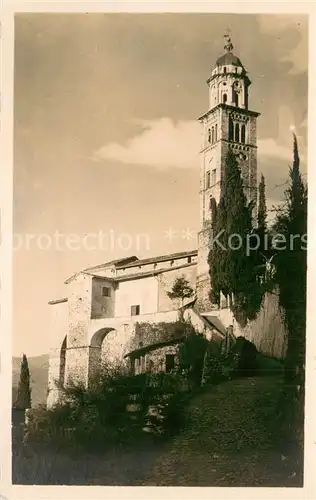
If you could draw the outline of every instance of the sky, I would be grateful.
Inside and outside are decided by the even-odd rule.
[[[208,110],[208,88],[206,82],[217,59],[224,51],[224,34],[229,28],[236,53],[248,72],[251,80],[249,108],[261,113],[258,122],[258,174],[265,174],[269,209],[282,199],[292,155],[292,126],[298,137],[303,171],[305,175],[307,150],[308,26],[307,16],[202,14],[17,14],[15,20],[14,148],[14,201],[13,310],[14,315],[13,354],[33,356],[49,352],[50,308],[47,302],[67,295],[66,278],[81,269],[127,255],[145,257],[197,248],[196,232],[199,225],[199,163],[200,129],[196,119]]]

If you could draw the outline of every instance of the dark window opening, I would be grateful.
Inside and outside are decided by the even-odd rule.
[[[239,103],[239,97],[237,93],[238,92],[235,92],[234,97],[234,101],[236,106],[238,107]]]
[[[217,142],[217,135],[218,127],[216,123],[215,128],[215,142]]]
[[[131,316],[135,316],[140,314],[140,305],[132,305],[131,308]]]
[[[187,262],[190,263],[192,262],[192,257],[190,257],[192,256],[188,257]]]
[[[210,144],[211,140],[211,129],[208,129],[208,141]]]
[[[102,287],[102,296],[105,297],[110,297],[111,295],[111,289],[108,287]]]
[[[172,371],[175,367],[175,355],[169,354],[167,354],[166,357],[165,361],[166,363],[166,372],[168,372]]]
[[[227,101],[227,95],[225,92],[223,95],[223,103],[226,103]]]
[[[210,176],[210,172],[209,170],[206,174],[206,189],[210,187],[210,180],[211,180]]]
[[[211,184],[214,185],[216,184],[216,169],[213,169],[212,171],[212,175]]]
[[[225,74],[227,70],[227,69],[225,66],[223,69]]]
[[[211,136],[211,142],[213,145],[214,141],[214,127],[212,127]]]
[[[232,141],[234,140],[234,127],[232,119],[230,117],[229,122],[229,140]]]
[[[244,143],[245,143],[245,125],[242,125],[241,128],[241,142]]]
[[[240,139],[239,132],[239,124],[237,123],[235,127],[235,142],[239,142],[239,137]]]
[[[210,196],[209,201],[209,209],[211,212],[213,205],[213,196]]]

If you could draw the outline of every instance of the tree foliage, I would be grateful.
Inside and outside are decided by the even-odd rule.
[[[279,289],[279,302],[284,314],[284,318],[288,333],[288,342],[285,363],[285,387],[290,403],[300,400],[300,410],[303,411],[305,364],[306,318],[306,295],[307,261],[306,243],[307,233],[307,188],[304,184],[300,171],[300,161],[296,136],[294,134],[293,147],[293,163],[289,173],[289,185],[285,192],[285,203],[276,216],[275,230],[283,236],[282,241],[283,245],[278,248],[274,261],[275,267],[275,280]]]
[[[30,376],[27,357],[23,354],[21,365],[20,377],[18,387],[17,397],[13,408],[22,410],[26,409],[31,408],[31,393],[30,380]]]
[[[264,235],[266,233],[267,229],[267,209],[266,205],[265,184],[265,178],[262,173],[261,175],[261,179],[258,188],[259,195],[258,200],[258,214],[257,218],[258,226],[258,233],[260,237],[261,241],[263,241]]]
[[[209,265],[211,280],[211,296],[213,301],[219,305],[220,292],[230,299],[231,306],[238,320],[243,324],[248,319],[252,319],[259,309],[262,297],[258,283],[257,270],[258,260],[255,252],[246,253],[247,246],[246,241],[253,232],[252,213],[254,204],[248,203],[244,191],[242,178],[236,157],[230,148],[226,158],[222,193],[218,206],[212,205],[212,230],[213,236],[209,256]]]
[[[183,305],[183,303],[184,299],[192,297],[194,293],[194,291],[189,282],[185,277],[186,276],[181,276],[176,278],[173,284],[171,291],[167,292],[168,297],[171,299],[181,299]]]

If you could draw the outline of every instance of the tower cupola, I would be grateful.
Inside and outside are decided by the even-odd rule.
[[[209,105],[211,109],[220,104],[225,104],[248,110],[248,89],[251,83],[246,71],[241,61],[233,52],[233,48],[234,48],[229,35],[225,35],[226,43],[224,47],[224,54],[217,59],[215,66],[212,71],[211,76],[207,81],[209,88]]]

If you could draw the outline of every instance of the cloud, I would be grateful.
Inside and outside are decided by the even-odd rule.
[[[259,139],[257,144],[258,146],[258,154],[261,156],[276,158],[291,161],[293,154],[292,150],[279,144],[272,138],[265,139]]]
[[[124,145],[113,143],[104,146],[94,154],[95,160],[102,159],[109,159],[124,163],[152,166],[158,168],[176,167],[179,168],[194,168],[198,163],[198,149],[200,138],[200,125],[195,121],[182,121],[174,122],[169,118],[162,118],[154,121],[138,120],[143,129],[140,134],[132,138]]]
[[[198,122],[191,120],[174,122],[169,118],[164,117],[154,121],[138,120],[143,129],[141,133],[131,138],[125,145],[117,143],[110,143],[100,148],[93,156],[94,161],[107,160],[113,160],[121,163],[151,166],[152,167],[162,169],[170,167],[181,168],[196,168],[199,163],[199,148],[201,144],[201,130]],[[258,139],[258,149],[259,157],[277,158],[288,161],[292,160],[292,151],[291,147],[287,147],[272,138]]]
[[[282,55],[280,61],[285,62],[290,62],[292,66],[290,73],[295,74],[308,71],[308,15],[277,15],[262,15],[258,16],[260,26],[263,33],[265,33],[277,36],[279,41],[281,38],[283,33],[288,30],[293,30],[299,35],[299,39],[296,45],[288,49],[287,53]]]

